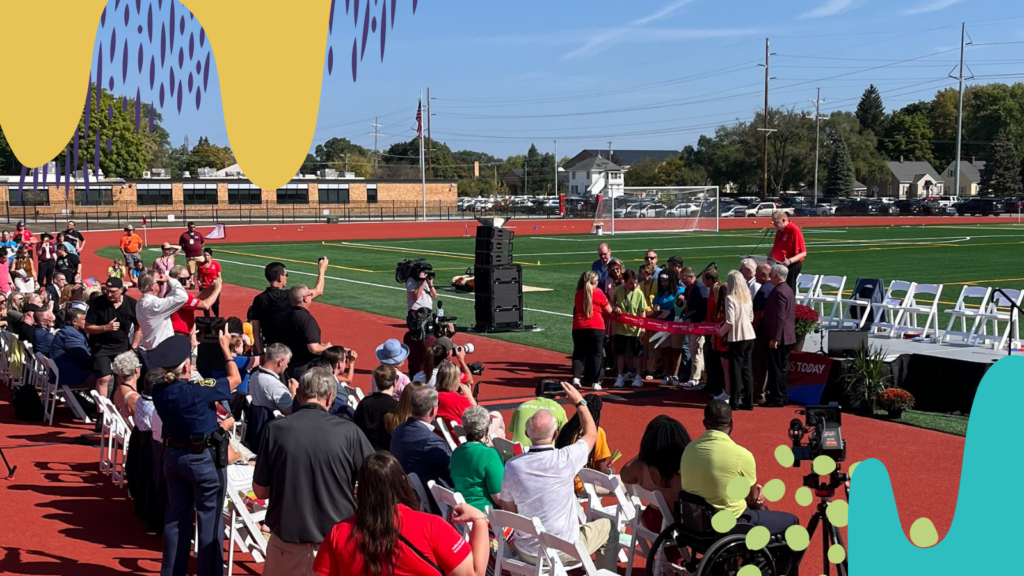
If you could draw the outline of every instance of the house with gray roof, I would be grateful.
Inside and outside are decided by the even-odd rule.
[[[622,167],[600,156],[593,156],[577,163],[565,170],[568,174],[568,192],[571,197],[590,197],[600,194],[606,196],[617,197],[623,195],[624,179],[624,172]]]
[[[565,163],[563,167],[567,172],[577,164],[591,158],[602,156],[620,166],[623,170],[627,170],[633,165],[645,159],[650,159],[660,163],[680,155],[680,151],[672,150],[613,150],[609,159],[609,151],[593,149],[582,151]]]
[[[968,196],[977,196],[980,190],[982,178],[986,163],[985,161],[973,159],[969,162],[963,159],[960,164],[960,183],[959,187],[954,185],[956,177],[955,170],[956,162],[951,162],[944,173],[945,188],[950,191],[957,190],[955,194],[963,197]]]
[[[944,194],[945,183],[938,173],[928,162],[918,161],[889,161],[885,163],[889,170],[888,177],[880,179],[870,178],[865,184],[867,188],[867,195],[871,197],[886,197],[898,199],[921,199],[932,196],[940,196]]]

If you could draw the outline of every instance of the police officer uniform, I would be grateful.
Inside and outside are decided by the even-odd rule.
[[[224,468],[217,465],[217,441],[219,426],[215,404],[230,399],[231,389],[227,377],[193,382],[183,379],[170,383],[157,383],[153,389],[153,402],[163,424],[163,441],[165,449],[163,469],[167,483],[168,499],[163,538],[164,544],[161,566],[161,576],[184,576],[187,571],[193,533],[193,510],[198,520],[198,548],[197,571],[199,576],[223,576],[223,525],[222,508],[225,496],[226,477]],[[150,366],[168,369],[178,368],[192,353],[191,342],[185,336],[175,335],[165,340],[148,354]]]

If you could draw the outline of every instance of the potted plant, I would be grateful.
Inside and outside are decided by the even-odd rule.
[[[907,391],[899,388],[889,388],[877,394],[876,401],[876,406],[887,411],[890,418],[895,419],[900,419],[904,410],[912,409],[915,401],[914,397]]]
[[[877,395],[887,388],[890,376],[885,373],[885,351],[879,347],[861,346],[854,354],[851,365],[847,369],[843,379],[847,398],[851,406],[861,415],[872,416],[874,412],[875,402]]]
[[[797,340],[794,350],[798,351],[802,351],[805,339],[807,335],[812,333],[819,328],[819,313],[812,308],[798,304],[795,307],[795,329]]]

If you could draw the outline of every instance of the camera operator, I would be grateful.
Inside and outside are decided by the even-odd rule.
[[[781,534],[788,528],[799,523],[797,516],[784,512],[766,510],[761,485],[757,484],[755,459],[749,451],[735,443],[730,437],[733,430],[733,416],[728,401],[714,400],[706,405],[704,412],[705,433],[685,447],[681,461],[680,486],[682,490],[703,498],[716,509],[730,511],[739,522],[766,527],[772,535]],[[735,500],[729,497],[727,487],[736,476],[744,476],[752,487],[745,499]]]
[[[437,297],[437,293],[434,287],[434,276],[426,270],[420,269],[416,275],[410,277],[406,280],[407,298],[407,310],[411,311],[423,308],[430,310],[433,306],[433,299]]]

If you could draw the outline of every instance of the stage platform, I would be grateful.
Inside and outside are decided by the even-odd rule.
[[[990,347],[972,346],[954,342],[947,344],[924,342],[916,342],[909,339],[891,338],[887,335],[869,334],[868,339],[870,347],[883,349],[886,353],[886,361],[890,362],[903,355],[914,354],[938,357],[947,359],[990,364],[1007,355],[1006,349],[994,350]],[[802,352],[813,353],[818,352],[820,348],[820,335],[811,334],[807,338]],[[1013,356],[1024,356],[1024,351],[1014,351]]]

